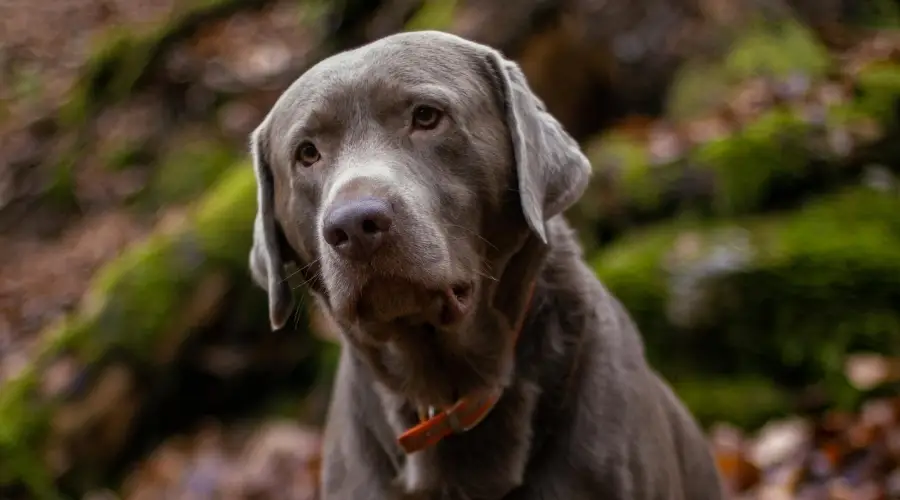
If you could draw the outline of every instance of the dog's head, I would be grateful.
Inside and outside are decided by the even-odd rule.
[[[356,345],[368,348],[383,362],[392,352],[400,358],[389,370],[398,378],[414,376],[415,369],[402,373],[401,364],[417,363],[419,375],[437,360],[421,351],[426,344],[446,355],[493,358],[508,347],[503,339],[522,306],[525,289],[547,240],[546,220],[563,212],[582,195],[589,177],[590,165],[576,144],[531,92],[519,67],[493,49],[444,33],[427,31],[395,35],[324,60],[303,74],[281,97],[251,138],[258,185],[258,211],[250,260],[254,280],[268,290],[272,328],[282,328],[294,304],[286,280],[285,262],[294,261],[313,291]],[[471,386],[493,377],[480,370]]]

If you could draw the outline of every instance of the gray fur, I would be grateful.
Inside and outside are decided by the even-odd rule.
[[[340,326],[344,343],[325,435],[323,486],[325,500],[398,499],[616,499],[716,500],[724,497],[703,433],[670,389],[646,363],[639,334],[620,303],[608,293],[585,264],[577,240],[561,214],[585,192],[591,166],[574,141],[531,92],[520,69],[496,51],[448,34],[428,31],[395,35],[324,60],[304,74],[284,93],[252,137],[260,202],[250,263],[254,280],[269,292],[272,328],[282,327],[294,303],[285,282],[285,263],[295,262],[320,306]],[[448,405],[460,394],[495,384],[505,387],[503,398],[483,422],[468,433],[452,436],[430,449],[404,457],[394,439],[416,422],[416,407]],[[322,239],[322,221],[329,209],[363,195],[389,200],[395,217],[385,242],[368,262],[342,258]],[[471,285],[471,301],[460,320],[442,324],[440,313],[450,306],[442,293],[458,282]],[[444,110],[445,118],[436,129],[410,131],[409,122],[414,105],[424,103]],[[292,159],[303,140],[314,141],[321,159],[307,168]],[[523,312],[527,319],[516,344],[511,327]],[[526,304],[528,284],[537,280],[531,307]]]

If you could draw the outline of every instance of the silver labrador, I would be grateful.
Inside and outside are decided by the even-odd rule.
[[[687,410],[645,360],[640,336],[622,305],[607,292],[584,263],[576,238],[561,214],[584,194],[591,167],[577,145],[530,90],[519,67],[492,49],[440,31],[397,34],[326,59],[307,71],[286,91],[251,137],[258,187],[258,208],[250,263],[254,280],[269,292],[271,327],[282,328],[294,306],[286,279],[293,262],[322,307],[340,326],[344,343],[325,435],[323,490],[325,500],[392,499],[616,499],[714,500],[723,498],[719,477],[703,434]],[[500,400],[474,414],[441,417],[444,427],[455,423],[457,432],[419,451],[404,453],[396,438],[425,419],[475,394],[495,394]]]

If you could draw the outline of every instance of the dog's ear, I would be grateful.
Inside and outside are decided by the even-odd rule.
[[[546,221],[569,208],[582,196],[590,180],[591,165],[577,143],[551,114],[547,112],[543,103],[531,90],[521,69],[516,63],[507,59],[500,53],[492,50],[488,57],[504,108],[507,126],[511,137],[518,179],[518,185],[523,213],[530,228],[543,242],[547,244]]]
[[[268,292],[270,324],[273,330],[278,330],[284,327],[291,313],[293,306],[292,290],[286,279],[281,245],[278,233],[280,229],[275,219],[274,210],[274,179],[265,152],[258,128],[251,136],[250,147],[257,184],[257,211],[254,223],[253,240],[249,258],[250,271],[254,282]]]

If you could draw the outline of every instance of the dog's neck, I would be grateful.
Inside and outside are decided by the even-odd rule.
[[[386,452],[400,464],[398,486],[406,493],[425,494],[451,487],[466,493],[461,498],[498,498],[521,483],[534,443],[533,419],[541,406],[556,406],[552,413],[559,413],[558,405],[546,401],[566,392],[564,380],[572,375],[570,368],[577,365],[575,344],[580,343],[580,333],[586,330],[582,324],[586,319],[579,315],[566,316],[568,310],[579,310],[579,287],[556,285],[574,275],[573,267],[581,265],[578,247],[564,222],[554,231],[560,233],[541,266],[532,267],[533,275],[520,285],[536,283],[532,297],[523,286],[516,286],[490,308],[485,308],[473,328],[496,328],[496,334],[485,336],[485,331],[475,332],[479,338],[506,338],[496,346],[506,346],[492,356],[474,361],[461,360],[466,369],[476,372],[468,375],[478,379],[476,365],[487,360],[494,373],[484,378],[502,382],[502,395],[494,408],[478,425],[464,433],[451,435],[437,444],[411,454],[404,454],[399,446],[387,444]],[[385,437],[386,444],[418,423],[416,404],[401,390],[376,382],[375,387],[381,399],[387,423],[393,436]],[[578,340],[559,345],[548,345],[547,329],[560,329],[578,336]],[[515,320],[508,320],[512,311],[520,312],[522,328],[516,343],[511,325]],[[523,278],[523,263],[509,262],[512,276]],[[358,353],[370,363],[372,354]],[[526,298],[530,295],[530,305],[525,307]],[[544,307],[552,301],[557,307]],[[478,454],[479,460],[470,459]]]
[[[435,445],[448,436],[469,431],[481,422],[493,409],[503,394],[504,388],[498,384],[464,395],[451,406],[443,409],[436,409],[432,406],[418,409],[419,423],[399,436],[398,443],[406,454],[415,453]],[[526,284],[526,295],[524,307],[513,327],[511,342],[513,346],[512,355],[531,305],[536,282],[532,281]]]

